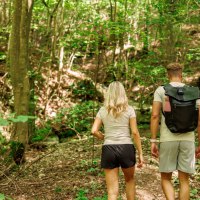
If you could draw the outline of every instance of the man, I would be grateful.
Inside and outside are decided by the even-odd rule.
[[[171,181],[173,171],[178,170],[179,186],[179,200],[189,200],[190,196],[189,179],[189,174],[194,173],[195,169],[195,140],[194,131],[189,132],[181,134],[175,134],[170,131],[167,127],[165,123],[165,118],[163,113],[161,117],[160,138],[160,146],[158,149],[157,140],[157,134],[159,127],[160,114],[165,104],[165,99],[166,99],[164,87],[160,85],[156,90],[154,94],[154,99],[152,108],[151,123],[151,153],[153,157],[159,158],[159,170],[161,174],[161,182],[162,188],[167,200],[175,200],[175,193],[173,185]],[[178,63],[172,63],[167,66],[167,73],[170,84],[174,87],[183,87],[185,83],[182,83],[182,65]],[[198,131],[198,146],[196,149],[196,157],[199,158],[200,156],[200,109],[199,109],[198,120],[197,133]],[[200,108],[200,100],[196,100],[196,105]]]

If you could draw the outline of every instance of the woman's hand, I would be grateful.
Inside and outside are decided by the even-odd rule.
[[[102,140],[104,140],[104,135],[101,131],[97,131],[97,133],[96,131],[94,135],[99,139]]]
[[[140,154],[138,160],[137,168],[138,166],[138,168],[142,168],[144,163],[144,159],[142,154]]]
[[[97,116],[92,127],[91,133],[96,137],[99,139],[103,140],[104,138],[104,134],[100,131],[99,130],[102,124],[102,120],[99,118]]]

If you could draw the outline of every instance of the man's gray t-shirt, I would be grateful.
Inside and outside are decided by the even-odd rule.
[[[163,115],[162,115],[161,119],[160,136],[160,142],[173,141],[193,141],[195,140],[194,136],[194,132],[192,131],[187,133],[181,134],[175,134],[170,131],[167,127],[165,123],[165,119]],[[159,102],[161,102],[163,107],[165,100],[165,91],[163,87],[164,86],[161,86],[157,88],[154,94],[154,101]],[[170,82],[171,85],[175,87],[183,87],[185,85],[184,83],[176,82]],[[200,100],[197,100],[197,105],[200,105]]]
[[[104,145],[111,144],[133,144],[131,137],[130,130],[130,118],[132,118],[136,117],[135,111],[134,111],[133,107],[129,106],[127,108],[119,117],[115,118],[110,114],[108,114],[108,112],[106,108],[105,107],[101,107],[96,117],[100,118],[102,120],[104,127],[105,134],[104,141]]]

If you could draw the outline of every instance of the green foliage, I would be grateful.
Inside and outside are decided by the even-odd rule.
[[[5,200],[5,195],[0,193],[0,200]]]
[[[13,156],[19,151],[23,152],[24,150],[24,145],[20,142],[15,141],[11,141],[10,143],[11,151],[11,156]]]
[[[146,130],[146,129],[149,129],[150,125],[149,123],[147,124],[147,123],[140,123],[141,120],[143,122],[143,119],[140,119],[138,120],[138,127],[139,129],[145,129]],[[147,118],[150,119],[150,117]],[[149,121],[148,122],[149,122]]]
[[[88,192],[88,190],[82,189],[81,188],[78,192],[78,194],[76,196],[75,200],[88,200],[88,197],[87,199],[86,195]]]
[[[2,136],[1,131],[0,134],[0,153],[2,156],[5,152],[6,153],[7,149],[7,145],[6,147],[7,142],[5,138],[5,137]]]
[[[94,200],[107,200],[108,199],[107,195],[105,195],[101,197],[95,197]]]
[[[37,128],[34,134],[31,139],[31,142],[35,142],[44,140],[47,136],[48,135],[49,135],[52,129],[50,124],[51,123],[47,122],[44,127],[41,128]]]
[[[55,189],[56,194],[57,193],[61,193],[63,189],[61,188],[63,187],[57,186]]]
[[[87,172],[96,172],[98,169],[92,167],[88,169]]]
[[[98,92],[91,80],[82,80],[75,83],[70,86],[70,89],[71,87],[73,97],[80,100],[81,101],[86,101],[90,100],[99,99],[99,100],[103,98],[100,92]]]
[[[107,83],[117,79],[125,83],[133,82],[133,86],[137,86],[140,90],[136,93],[137,99],[140,103],[138,107],[143,111],[145,106],[151,102],[154,86],[162,84],[166,81],[165,70],[162,64],[166,61],[161,57],[165,52],[170,53],[163,48],[164,41],[169,38],[170,34],[166,28],[167,25],[176,26],[171,33],[174,37],[175,43],[174,48],[177,49],[177,60],[182,59],[186,53],[186,61],[188,66],[195,63],[197,67],[200,60],[200,50],[198,47],[198,36],[199,32],[198,28],[194,30],[194,35],[188,35],[192,41],[190,45],[180,33],[190,31],[190,28],[199,24],[200,20],[199,15],[199,1],[159,1],[155,0],[149,1],[118,0],[114,1],[105,0],[99,1],[91,1],[85,0],[71,1],[46,0],[42,1],[35,0],[32,24],[30,36],[31,45],[32,66],[39,66],[35,62],[41,63],[39,69],[45,72],[44,77],[49,75],[55,68],[57,69],[58,63],[50,66],[43,62],[51,62],[50,56],[55,52],[55,56],[58,60],[60,52],[60,47],[64,46],[64,63],[68,63],[71,54],[75,56],[74,61],[81,70],[82,58],[86,58],[86,62],[93,62],[97,63],[97,55],[101,56],[99,61],[101,70],[105,68],[106,79]],[[44,127],[38,128],[32,138],[33,142],[45,139],[52,131],[54,124],[58,124],[60,134],[66,136],[71,136],[77,133],[65,127],[73,128],[79,132],[89,131],[98,107],[97,103],[87,100],[102,100],[102,95],[98,93],[92,81],[78,81],[71,86],[72,95],[76,103],[72,108],[61,108],[54,119],[47,121]],[[9,34],[10,18],[9,13],[13,13],[12,6],[8,3],[3,3],[0,5],[6,5],[10,7],[5,11],[6,17],[1,23],[0,34],[0,39],[3,44],[0,49],[0,62],[3,64],[6,58],[7,42]],[[14,115],[7,118],[0,116],[0,126],[7,126],[13,123],[26,122],[35,117],[29,116],[20,116],[14,117]],[[39,91],[41,91],[39,82],[40,78],[40,72],[32,71],[28,71],[29,78],[34,79]],[[139,114],[144,123],[149,121],[149,111]],[[76,198],[83,199],[87,199],[86,195],[88,191],[81,190]],[[115,46],[120,47],[121,52],[112,58]],[[124,48],[126,44],[131,44],[132,48],[128,50]],[[4,144],[5,140],[0,134],[0,144]],[[195,196],[197,191],[194,188],[191,192],[191,196]],[[149,124],[138,124],[143,128],[148,128]],[[97,168],[93,167],[88,169],[88,172],[94,172]],[[12,144],[12,149],[17,149],[19,144]],[[5,152],[3,145],[0,145],[0,152]],[[61,192],[61,188],[56,187],[54,192]],[[151,45],[154,41],[158,41],[158,46]],[[0,199],[6,199],[5,195],[0,194]],[[104,199],[104,197],[95,197],[96,200]],[[142,51],[144,46],[147,52]],[[62,69],[64,73],[67,66]],[[71,67],[74,69],[74,62]]]
[[[66,125],[67,126],[76,130],[79,132],[87,131],[90,130],[92,122],[93,122],[93,110],[95,114],[98,108],[98,104],[96,102],[92,101],[87,101],[76,105],[73,107],[65,109],[62,109],[58,111],[57,116],[55,120],[58,123],[65,123]]]
[[[5,119],[1,118],[0,119],[0,126],[8,126],[9,125],[9,121]]]
[[[0,61],[6,60],[6,54],[4,52],[0,52]],[[0,36],[0,38],[1,38],[1,37]]]
[[[190,195],[191,200],[192,199],[196,199],[196,195],[197,196],[199,191],[197,190],[199,189],[194,188],[192,190],[191,188]]]
[[[145,62],[144,62],[139,61],[134,63],[134,66],[136,70],[136,77],[137,81],[140,85],[147,86],[154,84],[156,82],[163,82],[167,79],[165,75],[166,73],[165,68],[162,66],[154,66],[149,64]]]
[[[47,121],[44,127],[37,128],[34,135],[31,138],[31,142],[35,142],[44,140],[47,136],[54,134],[58,135],[59,139],[70,137],[76,134],[76,131],[80,133],[89,131],[91,129],[91,125],[93,121],[93,114],[96,115],[96,113],[99,108],[98,103],[93,101],[86,101],[69,108],[66,108],[58,110],[57,115],[56,117]]]
[[[194,49],[189,49],[189,50],[186,56],[188,61],[191,62],[192,60],[192,62],[196,61],[200,61],[200,48],[196,48]]]
[[[147,59],[145,62],[144,61],[140,61],[133,63],[133,67],[135,68],[135,77],[134,75],[135,82],[137,82],[141,88],[137,95],[138,103],[139,101],[139,106],[138,106],[141,112],[146,112],[147,116],[146,117],[148,118],[149,113],[144,110],[146,104],[147,105],[151,105],[152,101],[152,95],[154,91],[154,87],[151,86],[157,85],[158,86],[163,84],[166,82],[167,78],[165,74],[166,74],[165,68],[163,66],[157,65],[159,66],[155,65],[147,64],[149,63]],[[141,113],[142,115],[145,113]],[[144,116],[140,116],[143,117],[144,119]],[[146,120],[149,121],[149,119]]]
[[[10,117],[9,117],[6,119],[5,119],[1,117],[0,118],[0,126],[8,126],[11,122],[13,123],[17,123],[21,122],[24,123],[31,119],[35,119],[37,117],[33,116],[19,115],[15,117],[14,114],[11,114]]]
[[[1,133],[0,131],[0,133],[0,144],[5,144],[6,142],[5,136],[4,138]]]
[[[86,189],[81,189],[78,191],[78,195],[77,193],[75,200],[88,200],[87,196],[86,195],[89,191]],[[107,200],[108,198],[106,193],[105,195],[104,195],[101,197],[94,197],[94,200]]]
[[[37,117],[31,116],[20,115],[15,118],[9,118],[10,121],[15,123],[20,122],[24,123],[28,121],[30,119],[34,119]]]

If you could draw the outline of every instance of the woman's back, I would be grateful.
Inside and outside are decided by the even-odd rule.
[[[101,107],[101,108],[97,114],[97,117],[101,119],[103,123],[104,127],[105,135],[104,145],[107,144],[132,144],[132,140],[130,134],[130,126],[129,122],[130,118],[136,117],[133,107],[129,106],[128,106],[126,110],[122,112],[119,116],[115,117],[112,114],[108,113],[107,109],[105,107]]]

